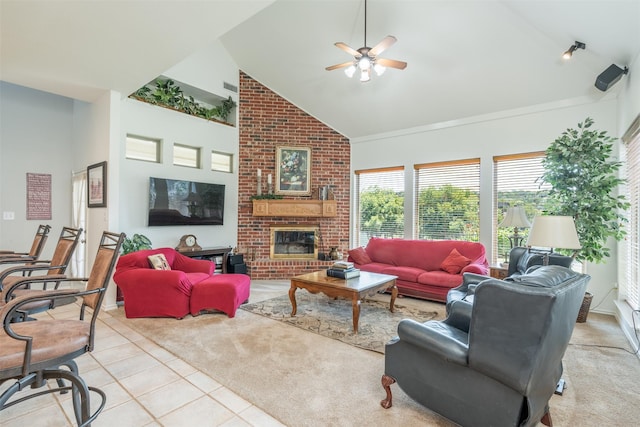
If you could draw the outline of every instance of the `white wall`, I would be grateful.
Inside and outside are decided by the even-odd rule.
[[[607,131],[610,135],[617,136],[617,104],[615,98],[594,103],[583,101],[571,105],[566,103],[562,106],[539,106],[448,123],[359,139],[352,141],[352,170],[397,166],[404,166],[406,173],[405,194],[413,195],[413,164],[475,158],[481,158],[480,240],[490,252],[492,245],[492,172],[493,156],[542,151],[567,128],[574,127],[588,116],[593,118],[597,129]],[[612,257],[604,264],[588,264],[585,271],[593,276],[588,289],[594,294],[593,305],[598,304],[597,311],[613,313],[613,284],[617,282],[617,258],[616,245],[612,244]],[[413,202],[410,197],[405,197],[405,206],[405,237],[411,238],[413,219]],[[354,205],[351,212],[357,212]]]
[[[181,236],[188,233],[196,235],[199,245],[203,247],[229,245],[234,247],[237,239],[238,183],[237,169],[238,147],[238,133],[236,128],[208,121],[137,101],[128,99],[123,102],[123,131],[119,154],[121,164],[119,189],[120,205],[119,216],[121,228],[129,235],[140,233],[149,237],[155,247],[175,247],[179,242]],[[220,184],[225,184],[225,194],[224,225],[198,226],[147,226],[147,219],[149,204],[149,177],[154,177]],[[162,139],[162,164],[125,159],[125,143],[126,134]],[[172,148],[174,143],[178,143],[201,148],[203,166],[199,169],[177,166],[173,166]],[[234,173],[211,171],[210,152],[214,150],[234,154]]]
[[[196,235],[199,245],[203,247],[228,245],[234,247],[237,241],[238,203],[238,158],[239,136],[237,128],[191,116],[126,98],[122,103],[122,128],[120,134],[118,158],[120,162],[119,192],[120,206],[119,213],[120,227],[130,236],[138,232],[149,237],[155,247],[175,247],[179,242],[181,236],[188,233]],[[225,184],[224,226],[177,226],[147,227],[147,216],[149,204],[149,177],[154,177],[220,184]],[[163,74],[184,83],[223,97],[227,97],[233,94],[223,88],[223,81],[238,85],[238,69],[220,43],[216,43],[192,55]],[[127,134],[162,139],[162,164],[125,159],[125,140]],[[201,147],[202,164],[200,169],[173,166],[172,148],[174,143]],[[211,171],[210,156],[212,150],[233,154],[234,162],[233,173]],[[232,97],[237,101],[237,95]]]
[[[63,97],[0,81],[0,212],[14,212],[15,220],[0,219],[0,248],[22,251],[29,251],[38,224],[48,224],[52,226],[50,237],[44,249],[42,259],[49,259],[52,255],[62,227],[71,225],[71,178],[73,163],[72,140],[73,100]],[[26,220],[26,177],[27,173],[52,174],[52,220]]]

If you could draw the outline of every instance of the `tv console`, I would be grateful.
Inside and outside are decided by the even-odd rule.
[[[181,251],[180,253],[191,258],[204,259],[212,261],[216,264],[216,269],[223,273],[227,273],[227,258],[232,249],[231,247],[225,246],[216,247],[202,248],[201,250],[189,251]],[[221,257],[223,258],[219,261],[216,259]]]

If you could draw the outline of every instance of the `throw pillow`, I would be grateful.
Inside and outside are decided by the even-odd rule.
[[[441,264],[441,269],[451,274],[459,274],[463,268],[471,263],[471,260],[462,255],[454,248]]]
[[[358,264],[362,265],[367,264],[372,262],[371,258],[368,255],[363,247],[357,247],[359,248],[352,249],[348,251],[349,256]]]
[[[171,270],[171,269],[164,254],[155,254],[157,255],[152,255],[148,256],[148,259],[150,264],[153,269],[160,270]]]

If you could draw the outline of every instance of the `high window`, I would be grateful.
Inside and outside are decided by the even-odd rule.
[[[195,168],[200,168],[200,149],[196,147],[178,144],[174,144],[173,149],[173,164],[177,166],[183,166]]]
[[[233,154],[214,151],[212,151],[211,156],[211,170],[216,171],[233,173]]]
[[[161,161],[160,155],[161,141],[158,139],[149,138],[131,135],[126,135],[126,143],[125,154],[127,159],[139,160],[158,163]]]
[[[542,160],[545,156],[544,152],[536,152],[504,156],[497,156],[493,158],[494,166],[494,177],[493,182],[494,186],[493,233],[493,263],[507,260],[513,241],[508,238],[514,234],[514,227],[499,227],[509,207],[523,207],[529,222],[533,222],[534,217],[542,213],[544,200],[550,189],[548,184],[543,184],[540,179],[544,172]],[[523,237],[523,245],[525,244],[528,234],[528,228],[518,228],[518,234]]]
[[[479,241],[479,198],[480,176],[480,159],[465,160],[424,164],[415,164],[415,238],[419,239],[440,240],[458,240]]]
[[[365,246],[371,237],[398,238],[404,237],[404,167],[393,167],[383,169],[361,170],[355,172],[355,183],[357,190],[357,214],[354,241],[356,246]]]

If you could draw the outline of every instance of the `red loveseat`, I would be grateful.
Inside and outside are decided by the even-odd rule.
[[[398,276],[396,283],[399,294],[437,301],[446,302],[447,291],[462,284],[462,273],[469,272],[487,275],[489,268],[484,245],[476,242],[448,240],[428,240],[386,239],[374,237],[370,239],[366,247],[349,250],[349,261],[354,262],[355,267],[365,271]]]
[[[234,317],[237,307],[248,300],[250,291],[250,277],[243,274],[214,274],[215,266],[211,261],[190,258],[171,248],[160,248],[134,252],[120,257],[114,275],[114,280],[123,292],[126,318],[149,317],[174,317],[180,319],[189,313],[195,316],[204,310],[216,310],[224,312],[230,317]],[[169,269],[165,270],[151,268],[148,256],[162,254],[166,259]]]

